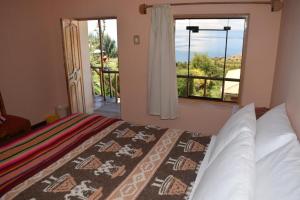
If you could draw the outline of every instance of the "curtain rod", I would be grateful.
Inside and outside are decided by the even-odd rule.
[[[271,5],[271,10],[272,12],[281,10],[283,6],[283,2],[282,4],[281,0],[271,0],[269,1],[248,1],[240,2],[236,1],[226,2],[199,2],[181,3],[172,3],[169,5],[174,6],[180,6],[197,5],[243,5],[247,4],[266,5]],[[139,6],[139,10],[141,14],[147,14],[147,9],[153,7],[153,5],[146,4],[142,4]]]

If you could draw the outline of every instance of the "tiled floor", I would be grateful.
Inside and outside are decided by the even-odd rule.
[[[120,109],[120,99],[118,99],[118,103],[115,103],[115,98],[106,97],[106,101],[105,102],[102,96],[95,96],[94,99],[94,112],[107,117],[120,118],[121,118]]]

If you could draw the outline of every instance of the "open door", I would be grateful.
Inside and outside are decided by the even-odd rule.
[[[82,68],[81,50],[80,43],[79,22],[75,20],[71,19],[63,19],[62,22],[63,39],[64,53],[65,65],[67,85],[68,89],[68,93],[70,108],[72,113],[81,112],[85,112],[84,95],[83,85]]]

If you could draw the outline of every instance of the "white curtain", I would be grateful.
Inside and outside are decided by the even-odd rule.
[[[177,87],[176,66],[175,57],[175,43],[174,22],[172,13],[170,5],[155,5],[151,10],[151,28],[150,39],[149,60],[149,64],[148,103],[149,113],[152,115],[160,115],[161,119],[175,119],[177,116],[178,96]]]

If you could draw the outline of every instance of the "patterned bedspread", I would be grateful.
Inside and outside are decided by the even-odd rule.
[[[97,115],[74,114],[42,129],[31,133],[8,144],[0,147],[0,197],[11,188],[22,182],[44,168],[48,166],[93,135],[97,134],[97,133],[118,120],[107,118]]]
[[[88,132],[104,124],[114,123],[101,131],[89,138],[69,152],[62,151],[61,147],[53,142],[48,141],[44,144],[43,139],[31,136],[31,141],[37,145],[31,148],[35,153],[26,150],[18,155],[9,152],[12,148],[15,153],[21,148],[16,146],[23,143],[17,142],[8,147],[1,148],[1,160],[5,159],[1,166],[1,192],[5,191],[6,183],[23,173],[19,169],[27,159],[22,158],[29,154],[32,158],[36,153],[41,161],[44,157],[46,162],[54,159],[48,156],[54,148],[62,157],[37,173],[29,178],[23,178],[22,182],[3,195],[2,199],[25,199],[29,200],[50,199],[63,199],[67,200],[76,199],[82,200],[109,199],[129,200],[136,199],[173,199],[187,199],[191,190],[210,138],[211,137],[203,137],[198,133],[169,129],[163,129],[152,125],[143,126],[132,124],[122,121],[113,122],[107,118],[99,117],[99,123],[95,122],[81,128],[82,131]],[[49,128],[43,132],[56,132],[55,137],[61,138],[56,142],[65,143],[63,147],[72,146],[73,137],[77,137],[79,131],[71,134],[70,138],[64,136],[64,131],[55,130],[72,119],[68,119],[56,127]],[[36,163],[34,159],[25,169],[40,167],[44,163]],[[90,118],[85,115],[77,115],[72,118]],[[75,129],[71,122],[63,126]],[[38,144],[40,140],[42,145]]]

